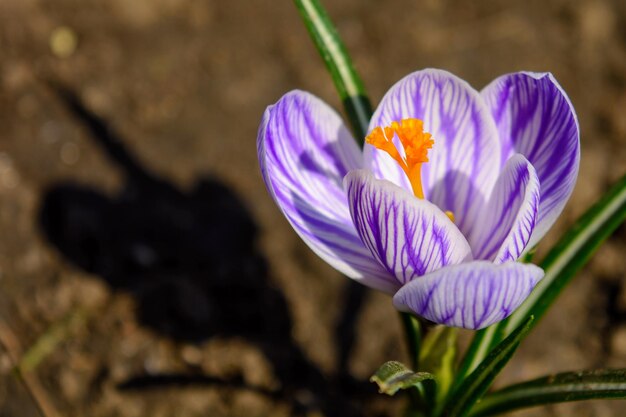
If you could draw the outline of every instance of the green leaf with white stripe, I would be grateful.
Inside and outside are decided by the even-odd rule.
[[[534,406],[594,399],[626,399],[626,368],[617,370],[604,370],[580,372],[568,372],[544,377],[503,388],[486,396],[475,405],[470,414],[473,417],[485,417],[500,414]]]
[[[372,113],[372,107],[363,83],[357,73],[346,49],[328,15],[318,0],[293,0],[318,51],[331,75],[357,139],[362,147]]]
[[[533,321],[532,315],[523,323],[509,336],[493,349],[471,374],[458,386],[454,390],[448,397],[441,413],[437,412],[434,414],[448,417],[461,417],[466,416],[474,405],[487,391],[500,371],[508,362],[524,337],[528,332]]]
[[[626,174],[597,202],[581,216],[575,224],[559,241],[551,250],[540,265],[545,271],[545,275],[526,301],[507,319],[499,323],[477,332],[460,366],[457,378],[461,380],[477,366],[493,346],[501,340],[529,316],[533,315],[535,319],[533,326],[539,321],[561,292],[581,268],[586,264],[597,249],[617,228],[626,218]]]

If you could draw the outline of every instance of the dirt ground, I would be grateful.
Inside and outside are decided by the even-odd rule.
[[[366,379],[385,360],[406,358],[397,317],[388,297],[354,287],[312,253],[294,233],[266,193],[259,174],[255,144],[257,128],[264,108],[295,87],[311,91],[340,108],[333,86],[290,1],[263,0],[1,0],[0,5],[0,337],[0,416],[42,416],[12,369],[14,360],[21,359],[26,378],[48,416],[390,416],[399,414],[403,400],[383,398]],[[541,254],[626,168],[626,3],[619,0],[454,1],[450,0],[326,1],[375,103],[404,74],[428,66],[451,70],[479,88],[500,74],[517,70],[551,71],[569,94],[577,110],[582,130],[582,160],[578,184],[564,214],[542,245]],[[575,280],[523,346],[498,383],[503,384],[559,371],[605,367],[626,367],[626,229],[622,226]],[[516,416],[626,416],[626,402],[599,401],[528,410]]]

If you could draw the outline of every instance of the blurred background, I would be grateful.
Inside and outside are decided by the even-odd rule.
[[[267,194],[259,174],[255,143],[258,124],[265,107],[293,88],[309,90],[340,109],[333,86],[290,0],[1,0],[0,5],[0,416],[390,416],[399,414],[403,400],[383,398],[366,379],[384,360],[406,359],[398,318],[387,296],[354,288],[302,244]],[[517,70],[552,71],[572,99],[582,128],[582,159],[579,181],[565,212],[540,247],[540,253],[626,170],[626,3],[618,0],[530,0],[525,2],[438,0],[349,1],[325,2],[376,104],[390,86],[407,73],[425,67],[443,67],[481,88],[498,75]],[[626,367],[626,230],[623,225],[572,283],[507,368],[498,385],[555,372],[596,367]],[[517,416],[624,416],[625,403],[601,401],[521,411]],[[19,362],[26,385],[11,370]]]

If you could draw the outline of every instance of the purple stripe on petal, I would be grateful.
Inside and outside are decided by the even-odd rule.
[[[376,180],[369,171],[357,170],[350,172],[343,181],[348,195],[351,214],[358,233],[362,241],[389,274],[395,276],[400,284],[404,284],[420,276],[447,265],[457,264],[471,257],[471,251],[469,245],[459,230],[441,210],[426,200],[416,198],[405,190],[387,181]]]
[[[397,289],[397,283],[378,263],[359,239],[351,219],[342,180],[348,171],[360,167],[362,163],[362,157],[358,147],[338,115],[319,99],[305,92],[295,91],[284,95],[277,103],[266,110],[259,131],[257,145],[262,175],[270,193],[292,226],[309,247],[324,260],[341,272],[371,287],[391,293]]]
[[[535,226],[540,197],[539,182],[534,168],[526,158],[519,154],[515,154],[509,160],[503,170],[485,207],[481,212],[481,216],[478,220],[479,225],[468,239],[472,247],[475,259],[491,260],[500,263],[511,260],[517,260],[526,247]]]
[[[435,142],[429,153],[430,162],[422,165],[422,178],[426,198],[444,210],[450,210],[456,215],[457,225],[464,234],[469,234],[474,225],[477,211],[491,191],[499,172],[501,151],[497,131],[489,111],[478,93],[464,81],[449,73],[441,70],[427,69],[410,74],[392,87],[383,98],[370,123],[370,129],[406,118],[417,118],[424,121],[424,129],[432,134]],[[405,188],[407,184],[403,173],[392,159],[387,157],[382,152],[365,149],[365,166],[371,169],[379,179],[387,179]]]
[[[378,149],[371,145],[366,143],[363,152],[365,162],[365,166],[379,179],[383,179],[391,182],[401,187],[410,192],[412,192],[412,187],[407,176],[398,163],[390,156],[385,152]],[[402,149],[399,146],[399,151]]]
[[[434,322],[450,326],[471,329],[480,329],[500,321],[509,316],[528,296],[534,287],[544,274],[543,270],[534,265],[509,262],[498,265],[485,261],[475,261],[440,269],[404,285],[395,295],[393,301],[397,309],[404,311],[411,311]]]
[[[535,166],[541,187],[541,195],[538,218],[529,246],[533,246],[550,228],[561,212],[573,189],[577,177],[580,157],[579,130],[578,122],[571,102],[561,87],[551,74],[522,72],[505,75],[495,80],[484,89],[481,94],[489,107],[495,120],[502,144],[503,154],[507,158],[514,153],[521,153]]]

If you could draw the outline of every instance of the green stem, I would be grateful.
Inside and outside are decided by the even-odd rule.
[[[400,315],[405,335],[410,357],[412,369],[416,372],[419,367],[419,363],[421,340],[421,326],[419,320],[413,315],[409,313],[401,312]]]
[[[405,336],[411,363],[411,368],[416,372],[419,368],[421,343],[422,339],[421,334],[422,334],[420,322],[415,316],[409,313],[401,312],[400,316]],[[415,388],[408,391],[410,402],[410,408],[406,411],[406,415],[422,415],[421,411],[427,408],[424,383],[419,383]]]

